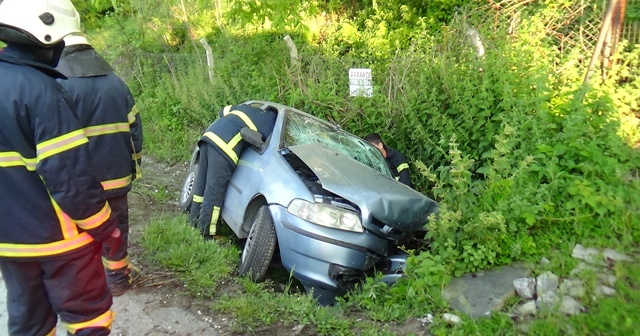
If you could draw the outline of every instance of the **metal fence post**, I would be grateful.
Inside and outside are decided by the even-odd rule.
[[[206,57],[207,61],[208,71],[210,82],[213,82],[213,76],[214,62],[213,57],[212,50],[210,46],[207,41],[203,38],[202,39],[201,37],[200,42],[202,44],[206,51]]]

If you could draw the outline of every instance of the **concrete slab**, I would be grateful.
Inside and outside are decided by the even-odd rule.
[[[443,296],[449,303],[451,307],[474,318],[485,317],[489,316],[492,311],[500,310],[503,306],[505,301],[516,294],[513,282],[516,279],[529,277],[531,270],[523,264],[516,264],[508,266],[500,267],[495,269],[463,275],[462,277],[454,278],[446,287],[443,292]]]

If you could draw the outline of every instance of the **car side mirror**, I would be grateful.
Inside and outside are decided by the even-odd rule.
[[[257,149],[261,149],[261,148],[264,143],[261,133],[258,132],[251,129],[247,127],[243,127],[240,132],[242,139],[252,146],[256,148]]]

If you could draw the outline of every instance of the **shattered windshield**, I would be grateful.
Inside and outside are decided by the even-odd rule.
[[[385,161],[378,149],[374,147],[365,141],[330,124],[313,117],[289,110],[288,109],[286,114],[287,118],[284,134],[284,146],[287,147],[298,145],[314,143],[319,143],[332,150],[339,152],[352,158],[359,162],[368,166],[382,173],[383,175],[391,177],[391,175]]]

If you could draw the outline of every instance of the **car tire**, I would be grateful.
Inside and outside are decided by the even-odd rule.
[[[267,271],[272,259],[276,246],[277,238],[273,220],[266,204],[258,210],[255,216],[248,236],[245,243],[237,273],[241,276],[248,276],[253,282],[260,282],[265,280]]]
[[[197,178],[199,165],[197,161],[191,165],[182,187],[180,197],[178,201],[178,206],[182,212],[189,213],[191,206],[193,198],[193,191],[196,178]]]

